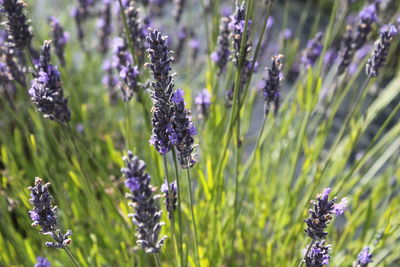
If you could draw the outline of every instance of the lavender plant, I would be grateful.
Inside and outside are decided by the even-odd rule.
[[[145,172],[146,164],[133,155],[131,151],[128,151],[127,155],[123,159],[125,162],[125,167],[120,170],[126,178],[125,185],[130,191],[125,197],[132,201],[131,205],[134,209],[135,213],[128,216],[132,218],[132,222],[136,225],[137,244],[141,246],[146,253],[159,253],[166,238],[166,235],[159,240],[160,229],[165,224],[160,221],[162,211],[157,207],[157,196],[154,195],[155,189],[150,186],[150,175]]]
[[[176,181],[174,181],[168,184],[168,181],[166,181],[162,184],[161,188],[161,192],[164,193],[165,199],[166,211],[167,209],[169,219],[171,220],[172,217],[175,210],[176,210],[177,204],[177,186]]]
[[[42,113],[44,117],[60,123],[68,123],[71,119],[71,113],[68,104],[68,99],[64,98],[64,91],[62,87],[60,73],[55,66],[50,63],[51,56],[50,51],[50,41],[45,41],[42,47],[39,65],[38,67],[39,71],[38,75],[32,82],[32,86],[29,90],[29,94],[38,111]]]
[[[264,108],[265,115],[268,115],[270,108],[272,102],[274,106],[274,112],[275,116],[278,111],[280,104],[280,95],[279,88],[280,90],[281,72],[283,55],[272,56],[271,68],[267,68],[267,76],[265,80],[265,85],[263,91],[265,101]]]
[[[220,24],[218,40],[217,50],[212,53],[211,56],[212,60],[214,61],[218,68],[218,73],[220,76],[225,69],[225,68],[228,62],[229,57],[231,53],[230,48],[230,44],[229,40],[230,32],[229,25],[230,21],[229,17],[223,17]]]
[[[69,39],[69,34],[66,32],[64,30],[57,18],[56,18],[52,16],[49,18],[52,34],[52,38],[54,46],[55,52],[62,66],[65,66],[65,58],[64,53],[65,47]]]
[[[359,267],[366,267],[371,263],[373,262],[372,257],[373,256],[370,252],[370,248],[368,247],[364,247],[362,251],[358,254],[357,260],[354,265],[354,266]]]

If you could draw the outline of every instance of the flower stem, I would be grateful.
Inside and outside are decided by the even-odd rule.
[[[298,267],[301,267],[304,263],[306,258],[310,251],[316,240],[313,238],[307,249],[307,250],[303,258],[299,264]]]
[[[80,265],[72,254],[66,246],[64,249],[73,263],[75,265],[73,266],[79,267]]]

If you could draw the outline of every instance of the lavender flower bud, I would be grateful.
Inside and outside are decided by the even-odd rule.
[[[376,8],[374,4],[371,4],[366,7],[362,10],[360,11],[359,16],[361,20],[361,22],[358,26],[356,35],[354,39],[353,46],[354,50],[357,50],[361,48],[365,43],[367,39],[368,34],[370,33],[372,29],[372,25],[376,20],[377,19]]]
[[[211,58],[216,64],[218,68],[218,75],[221,75],[223,71],[224,71],[230,55],[230,46],[229,37],[230,33],[229,26],[228,26],[230,21],[229,17],[224,17],[221,19],[220,28],[220,33],[219,31],[217,50],[215,51],[211,54]]]
[[[358,258],[356,263],[355,266],[358,267],[367,267],[369,263],[371,263],[373,262],[372,257],[373,256],[370,252],[370,248],[368,247],[364,247],[364,249],[358,254]]]
[[[141,65],[143,62],[145,54],[145,43],[146,33],[145,29],[140,26],[139,21],[139,14],[137,9],[135,6],[135,1],[131,0],[129,0],[128,6],[125,10],[127,21],[131,36],[129,36],[135,49],[135,53],[137,53],[139,62],[138,64]]]
[[[346,69],[348,69],[349,66],[352,60],[354,54],[352,33],[353,33],[352,27],[348,25],[346,29],[346,32],[343,38],[343,45],[344,49],[341,56],[341,61],[338,68],[338,75],[340,75],[344,73]]]
[[[105,5],[100,18],[98,22],[99,32],[99,41],[100,43],[99,50],[102,54],[106,54],[108,52],[109,46],[109,39],[112,32],[111,23],[111,1],[109,0],[103,0],[104,5]]]
[[[59,22],[55,17],[51,16],[49,19],[52,33],[52,37],[56,54],[62,66],[65,66],[65,59],[64,54],[65,46],[69,39],[69,35],[66,31],[65,33],[63,28]]]
[[[380,38],[376,41],[374,49],[367,63],[366,68],[366,74],[371,77],[376,77],[379,73],[379,69],[382,67],[386,60],[386,57],[389,51],[391,43],[395,34],[397,33],[397,28],[393,25],[387,25],[381,30]]]
[[[167,133],[167,129],[170,124],[170,120],[172,113],[170,99],[174,85],[172,77],[170,73],[171,69],[170,65],[173,60],[169,55],[170,51],[166,42],[167,37],[161,35],[161,33],[156,30],[150,30],[147,38],[149,45],[149,49],[148,49],[150,61],[148,65],[153,74],[154,82],[152,82],[153,91],[150,93],[154,103],[153,110],[153,117],[152,121],[153,127],[151,142],[159,153],[163,155],[167,154],[171,150],[172,146],[170,139]]]
[[[40,233],[47,235],[51,235],[55,242],[46,242],[47,247],[61,248],[65,248],[72,241],[68,237],[73,234],[69,229],[66,234],[62,234],[58,226],[57,215],[57,206],[52,206],[51,202],[53,198],[50,194],[48,190],[50,183],[43,184],[42,178],[36,177],[35,180],[35,186],[33,187],[31,186],[27,188],[31,191],[30,203],[33,205],[33,209],[29,211],[30,216],[33,222],[31,226],[35,226],[39,225],[41,228]]]
[[[305,265],[308,267],[321,267],[329,264],[330,257],[329,255],[330,245],[325,245],[325,241],[324,240],[322,241],[318,241],[314,244],[305,258]]]
[[[196,162],[192,154],[194,150],[194,140],[193,136],[197,135],[197,131],[195,126],[191,119],[191,111],[185,108],[185,103],[183,97],[184,94],[183,90],[176,90],[173,94],[171,98],[173,104],[171,121],[167,128],[167,130],[171,144],[175,145],[177,149],[178,153],[178,158],[183,169],[184,168],[189,168],[193,167]]]
[[[305,231],[310,238],[314,239],[325,239],[328,233],[324,231],[331,219],[332,219],[331,214],[333,213],[336,199],[328,200],[329,194],[331,190],[330,188],[325,188],[322,194],[318,194],[316,198],[316,202],[314,199],[311,203],[313,204],[314,208],[309,210],[310,217],[305,221],[307,227]]]
[[[160,221],[162,211],[159,208],[156,203],[157,196],[153,195],[154,190],[149,183],[151,178],[149,174],[145,172],[146,165],[129,151],[128,152],[127,156],[122,159],[125,161],[125,168],[120,169],[126,179],[125,182],[126,187],[132,192],[126,197],[133,202],[131,206],[134,208],[134,214],[130,214],[129,217],[132,217],[132,221],[136,226],[137,245],[138,243],[146,253],[158,253],[163,245],[166,236],[159,239],[160,228],[165,224]]]
[[[347,198],[343,198],[341,201],[341,202],[335,204],[334,206],[333,213],[337,215],[342,215],[345,211],[347,208],[348,201]]]
[[[51,265],[51,264],[46,258],[38,256],[36,260],[36,265],[35,263],[34,267],[50,267]]]
[[[177,23],[179,23],[181,19],[184,8],[186,1],[187,0],[174,0],[175,9],[174,10],[174,16]]]
[[[68,100],[63,95],[63,90],[61,83],[60,74],[56,67],[50,64],[50,41],[45,41],[41,52],[38,76],[33,80],[32,85],[29,91],[30,96],[38,111],[43,113],[44,117],[51,119],[60,123],[68,123],[71,119],[71,114],[68,105]]]
[[[200,50],[200,44],[199,40],[195,39],[192,38],[189,42],[188,45],[191,50],[191,58],[194,62],[196,60]]]
[[[209,109],[211,104],[211,95],[208,91],[207,89],[203,89],[195,98],[195,104],[197,105],[197,109],[200,113],[202,117],[206,117],[207,118],[209,113]]]
[[[137,66],[133,66],[130,64],[127,66],[122,66],[121,70],[119,74],[121,79],[123,79],[124,83],[124,84],[121,85],[121,89],[123,97],[123,101],[125,102],[129,102],[133,96],[133,92],[138,92],[138,79],[139,73],[138,68]]]
[[[166,181],[162,184],[161,188],[161,192],[163,192],[165,196],[165,201],[166,207],[168,214],[169,219],[171,220],[174,212],[176,210],[177,204],[177,188],[176,181],[171,182],[168,186],[168,181]]]
[[[268,115],[270,108],[272,102],[274,105],[274,114],[277,114],[280,104],[280,86],[281,76],[280,78],[281,72],[283,55],[272,56],[271,68],[267,68],[267,76],[265,79],[265,84],[263,90],[264,97],[265,103],[264,107],[265,115]]]
[[[31,41],[33,36],[30,24],[30,20],[28,20],[23,11],[26,5],[23,1],[19,0],[2,0],[1,3],[4,9],[5,14],[7,18],[7,27],[9,35],[12,36],[12,41],[15,45],[17,49],[18,48],[30,47]]]
[[[301,60],[302,64],[307,67],[311,67],[314,65],[321,54],[323,46],[322,43],[322,36],[323,38],[322,32],[318,32],[314,38],[314,39],[308,41],[307,47],[304,51]]]

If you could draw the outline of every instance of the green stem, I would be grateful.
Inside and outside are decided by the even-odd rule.
[[[177,264],[179,264],[180,260],[177,243],[175,229],[175,222],[173,210],[172,211],[170,215],[171,217],[171,233],[173,238],[175,255]],[[166,176],[168,191],[168,195],[167,193],[166,198],[167,204],[169,201],[169,195],[171,191],[170,185],[170,181],[168,171],[168,166],[167,162],[166,155],[164,155],[163,158],[164,165]]]
[[[157,267],[161,267],[161,264],[157,253],[153,253]]]
[[[304,263],[306,258],[310,251],[316,240],[313,238],[309,246],[308,247],[306,252],[303,258],[299,264],[298,267],[301,267]]]
[[[32,56],[28,47],[25,47],[24,52],[25,50],[25,54],[28,59],[28,61],[32,68],[34,73],[36,72],[36,68],[32,58]]]
[[[189,202],[191,213],[193,228],[194,232],[195,246],[195,253],[197,264],[197,266],[200,266],[199,254],[198,249],[198,241],[197,226],[196,222],[195,217],[193,206],[193,197],[191,179],[190,172],[189,168],[186,169],[187,173],[188,190],[189,194]]]
[[[181,191],[179,175],[178,164],[177,164],[175,148],[173,146],[172,150],[172,154],[174,163],[174,167],[176,178],[177,185],[178,205],[178,219],[179,229],[180,237],[179,235],[180,241],[180,246],[181,264],[182,266],[186,266],[183,263],[183,256],[184,258],[183,249],[183,229],[182,218],[181,199]]]
[[[72,254],[66,246],[64,249],[75,266],[77,267],[81,266],[79,264]]]
[[[125,102],[125,106],[126,126],[126,137],[125,135],[127,146],[127,150],[132,149],[131,145],[132,145],[130,141],[131,140],[130,135],[131,130],[130,115],[130,111],[129,102]]]

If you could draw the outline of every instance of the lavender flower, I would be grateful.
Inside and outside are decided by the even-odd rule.
[[[161,192],[163,192],[165,196],[166,199],[165,200],[166,207],[168,214],[169,219],[171,220],[174,212],[176,210],[177,204],[177,188],[176,181],[171,182],[168,186],[168,181],[166,181],[162,184],[161,188]]]
[[[367,267],[369,263],[371,263],[373,262],[372,258],[372,254],[370,252],[370,248],[368,247],[364,247],[364,249],[358,254],[358,258],[356,263],[356,267]]]
[[[187,40],[188,33],[188,29],[185,27],[181,27],[183,28],[179,29],[178,36],[178,43],[176,49],[175,48],[176,54],[175,52],[176,59],[178,59],[179,60],[184,50],[185,44]]]
[[[177,147],[178,154],[178,158],[183,169],[184,168],[189,168],[193,167],[196,162],[192,154],[194,150],[194,140],[193,136],[197,135],[197,131],[195,126],[191,119],[191,111],[185,108],[185,103],[183,97],[184,93],[183,90],[176,90],[173,94],[171,98],[173,104],[171,120],[170,124],[167,126],[167,130],[171,144]]]
[[[28,20],[23,11],[26,5],[23,1],[19,0],[3,0],[0,2],[4,9],[4,12],[7,18],[7,27],[9,35],[12,37],[12,41],[15,45],[16,48],[30,47],[31,41],[33,36],[30,24],[30,20]]]
[[[211,54],[211,58],[216,64],[218,68],[218,75],[221,75],[223,71],[224,71],[230,55],[230,44],[229,39],[230,31],[228,26],[230,21],[229,17],[224,17],[221,19],[220,28],[220,33],[219,31],[217,50],[215,51]]]
[[[360,11],[359,16],[361,20],[361,22],[358,26],[356,35],[354,39],[353,45],[353,49],[356,50],[360,49],[365,43],[367,39],[368,34],[370,33],[372,29],[372,25],[376,20],[377,19],[376,8],[374,4],[370,4],[362,10]]]
[[[277,114],[280,104],[280,84],[281,78],[280,76],[281,72],[283,55],[272,56],[271,68],[267,68],[267,76],[265,79],[265,84],[263,88],[263,91],[265,103],[264,107],[265,115],[268,115],[270,108],[272,102],[274,105],[274,114]]]
[[[137,244],[141,246],[146,253],[158,253],[163,245],[166,236],[159,239],[160,228],[165,224],[160,221],[162,211],[159,208],[156,203],[157,196],[153,196],[154,190],[149,183],[151,178],[149,174],[145,172],[146,165],[129,151],[128,152],[127,156],[122,159],[125,161],[125,168],[120,169],[126,179],[125,182],[126,187],[130,190],[131,193],[126,195],[127,198],[132,201],[131,205],[134,209],[135,213],[128,216],[132,218],[132,222],[136,225]]]
[[[147,38],[149,45],[149,49],[148,49],[150,61],[148,65],[153,73],[154,82],[152,82],[153,91],[150,93],[154,103],[153,112],[153,117],[152,121],[153,127],[151,141],[152,144],[160,154],[165,155],[171,150],[172,146],[167,130],[170,124],[170,119],[172,114],[171,101],[170,101],[174,85],[172,75],[170,73],[171,69],[170,65],[173,60],[169,55],[170,51],[166,42],[167,37],[161,35],[161,33],[156,30],[150,30]]]
[[[65,66],[65,59],[64,54],[65,46],[69,39],[69,33],[65,32],[63,28],[59,22],[55,17],[51,16],[49,19],[52,33],[52,37],[56,54],[62,66]]]
[[[140,26],[139,21],[138,11],[136,7],[135,6],[135,1],[131,0],[129,0],[127,8],[125,10],[128,25],[130,32],[131,35],[129,37],[132,41],[132,43],[138,56],[140,66],[143,62],[145,54],[145,43],[146,33],[145,29]]]
[[[61,84],[60,73],[55,66],[50,64],[50,41],[45,41],[41,52],[38,76],[33,80],[32,85],[29,91],[30,96],[38,111],[43,113],[45,117],[60,123],[68,123],[71,119],[71,114],[68,105],[68,100],[64,98],[63,91]]]
[[[367,63],[366,68],[366,74],[371,77],[376,77],[379,73],[379,69],[382,67],[386,60],[386,57],[389,51],[391,43],[395,34],[397,33],[397,28],[393,25],[387,25],[383,27],[381,32],[380,37],[375,43],[375,47]]]
[[[352,60],[354,52],[353,45],[353,38],[352,34],[353,32],[352,27],[348,25],[346,29],[346,32],[343,38],[342,44],[344,48],[341,55],[341,61],[338,68],[338,75],[340,75],[344,73],[349,66]]]
[[[323,240],[322,242],[318,241],[314,244],[305,258],[305,263],[307,267],[321,267],[329,264],[330,257],[329,255],[330,245],[325,245],[325,241]]]
[[[189,41],[188,45],[191,50],[191,58],[194,62],[196,60],[200,50],[200,44],[199,40],[193,38]]]
[[[58,226],[57,215],[57,206],[52,206],[51,202],[53,198],[50,194],[48,190],[50,183],[43,184],[42,178],[36,177],[35,180],[35,186],[33,187],[31,186],[27,188],[31,191],[30,203],[33,205],[33,209],[29,211],[30,216],[33,222],[32,225],[34,227],[39,225],[41,228],[40,233],[47,235],[51,235],[55,242],[46,242],[46,247],[60,248],[64,248],[71,243],[69,236],[72,235],[72,231],[68,230],[66,234],[62,234]]]
[[[51,265],[51,264],[46,258],[38,256],[36,260],[37,260],[36,265],[35,263],[34,267],[50,267]]]
[[[197,105],[197,109],[200,113],[202,117],[208,117],[209,110],[211,103],[211,95],[208,91],[207,89],[203,89],[195,98],[195,104]]]
[[[111,26],[111,1],[109,0],[103,0],[104,5],[105,5],[100,18],[98,22],[99,32],[99,41],[100,43],[99,50],[102,54],[106,54],[108,52],[109,46],[109,38],[111,34],[112,31]]]
[[[121,79],[125,82],[120,86],[122,93],[123,97],[123,101],[128,102],[130,101],[133,96],[133,92],[138,92],[138,79],[139,73],[138,68],[137,66],[133,66],[130,64],[127,66],[122,66],[121,70],[119,74]]]
[[[175,7],[174,12],[174,16],[177,23],[179,23],[181,19],[184,8],[186,1],[187,0],[174,0]]]
[[[301,60],[302,64],[307,67],[311,67],[314,65],[321,54],[323,46],[322,43],[322,32],[318,32],[314,38],[313,40],[308,41],[307,47],[304,51]]]
[[[328,200],[329,195],[332,189],[329,188],[325,188],[322,194],[318,194],[316,198],[316,202],[314,199],[311,203],[313,204],[314,208],[309,210],[310,218],[304,221],[307,225],[307,229],[304,230],[310,238],[315,239],[325,239],[328,233],[324,231],[328,224],[332,218],[331,215],[334,211],[336,198],[331,199],[333,200]]]
[[[90,14],[89,7],[93,5],[95,1],[91,0],[78,0],[78,6],[73,8],[71,12],[71,16],[74,18],[77,28],[77,32],[79,41],[82,42],[84,38],[83,22],[87,20],[90,16]]]
[[[345,211],[347,208],[348,201],[347,198],[343,198],[341,201],[341,202],[335,204],[333,209],[333,213],[337,215],[342,215]]]

